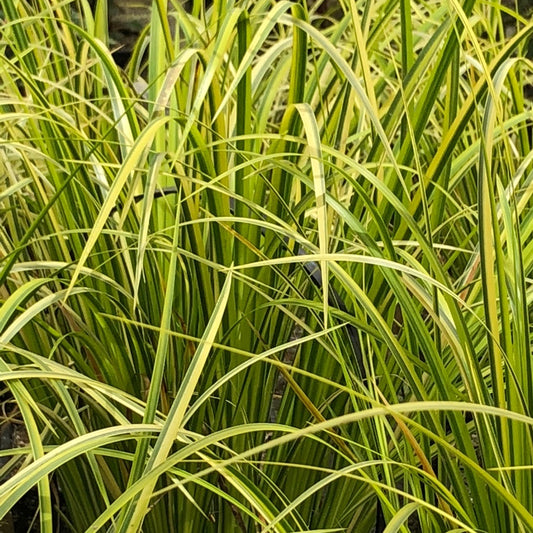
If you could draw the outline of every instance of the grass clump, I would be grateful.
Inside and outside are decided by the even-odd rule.
[[[523,532],[533,530],[531,314],[533,262],[531,107],[524,94],[532,66],[525,56],[533,25],[508,7],[481,2],[342,1],[336,20],[320,9],[289,1],[193,2],[190,10],[154,0],[150,24],[140,36],[124,71],[116,65],[109,47],[106,3],[5,0],[0,35],[0,342],[5,426],[20,421],[28,432],[25,446],[2,451],[0,516],[7,516],[23,495],[37,486],[40,531],[250,531]]]

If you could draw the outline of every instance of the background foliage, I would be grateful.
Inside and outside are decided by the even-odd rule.
[[[1,451],[0,515],[13,522],[12,507],[36,485],[40,531],[250,531],[523,532],[533,530],[531,317],[533,259],[531,105],[524,95],[532,66],[525,56],[533,24],[508,6],[473,1],[342,0],[337,20],[318,8],[280,0],[192,2],[189,10],[154,0],[150,23],[141,33],[125,70],[117,67],[110,50],[107,3],[4,0],[0,38],[0,378],[3,384],[3,435],[9,449]],[[17,449],[12,437],[15,425],[28,433]]]

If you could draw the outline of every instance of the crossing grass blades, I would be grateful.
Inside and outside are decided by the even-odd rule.
[[[320,6],[279,0],[192,2],[188,13],[177,3],[154,0],[150,23],[141,34],[124,70],[116,65],[108,35],[106,2],[39,0],[3,2],[0,32],[0,368],[4,405],[1,423],[22,426],[27,436],[17,447],[11,440],[0,452],[0,517],[7,521],[24,495],[37,488],[39,531],[192,532],[460,532],[521,533],[533,530],[533,375],[531,364],[533,155],[527,131],[533,115],[523,90],[531,80],[531,63],[525,56],[533,27],[526,16],[505,5],[473,1],[340,0],[336,19]]]

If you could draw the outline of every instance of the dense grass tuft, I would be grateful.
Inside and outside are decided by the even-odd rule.
[[[532,369],[533,155],[531,148],[531,103],[524,97],[532,66],[525,57],[533,23],[498,3],[385,0],[342,0],[335,18],[325,9],[282,0],[191,2],[190,10],[154,0],[150,25],[142,33],[124,70],[116,66],[108,33],[106,0],[98,0],[93,11],[87,0],[3,0],[0,35],[0,365],[3,404],[2,435],[19,423],[28,434],[21,447],[0,451],[0,517],[10,518],[13,507],[35,485],[38,490],[40,531],[199,532],[387,531],[524,533],[533,530],[533,373]]]

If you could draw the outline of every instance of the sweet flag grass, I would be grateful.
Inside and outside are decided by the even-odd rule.
[[[0,35],[0,360],[2,429],[18,423],[28,434],[24,443],[2,442],[0,474],[0,517],[7,518],[27,491],[38,491],[37,528],[43,532],[324,532],[525,533],[533,530],[533,375],[532,352],[533,191],[532,110],[524,91],[531,80],[531,62],[526,58],[533,22],[505,4],[473,1],[339,0],[334,15],[325,4],[267,0],[191,1],[187,12],[179,2],[153,1],[150,21],[124,69],[116,65],[107,27],[107,0],[2,0]]]

